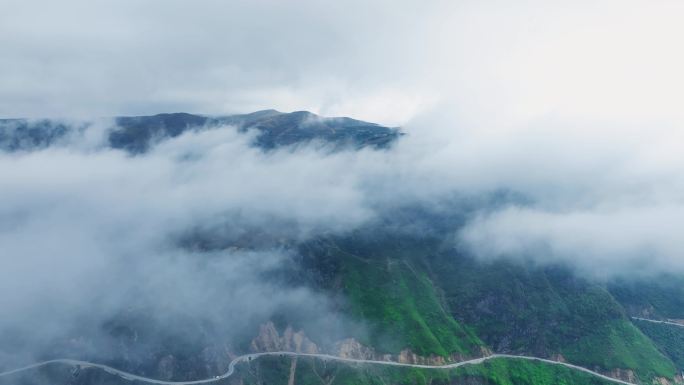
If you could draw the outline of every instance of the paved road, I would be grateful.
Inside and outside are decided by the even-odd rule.
[[[338,357],[324,354],[314,354],[287,352],[265,352],[240,356],[231,361],[227,370],[224,374],[210,378],[191,381],[165,381],[137,375],[113,368],[106,365],[70,359],[57,359],[42,362],[0,373],[0,377],[6,376],[28,370],[51,364],[60,364],[76,366],[83,368],[97,368],[111,374],[130,381],[134,380],[153,384],[168,385],[182,385],[203,384],[216,382],[231,376],[235,372],[235,367],[238,363],[247,362],[265,356],[287,356],[310,357],[325,360],[359,364],[372,364],[429,369],[451,369],[463,366],[480,364],[488,360],[499,358],[531,360],[575,369],[612,382],[625,385],[635,385],[632,383],[609,377],[586,368],[567,363],[536,357],[501,354],[495,354],[488,356],[439,366],[403,363],[388,361],[367,360]]]
[[[644,318],[636,317],[631,317],[632,319],[650,322],[677,326],[682,327],[684,327],[684,325],[679,323],[668,321],[656,320]]]

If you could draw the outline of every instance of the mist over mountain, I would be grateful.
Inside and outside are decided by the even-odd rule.
[[[348,228],[368,215],[354,200],[329,182],[332,178],[321,164],[314,166],[311,161],[324,159],[333,147],[384,147],[399,136],[396,130],[348,119],[323,119],[309,113],[282,114],[270,111],[213,120],[185,114],[113,119],[118,125],[103,130],[104,122],[70,124],[47,121],[4,120],[3,176],[9,179],[3,194],[3,256],[18,259],[3,272],[3,302],[10,316],[2,321],[5,366],[61,354],[126,362],[130,365],[144,365],[159,357],[161,346],[181,344],[185,354],[218,354],[226,349],[241,351],[239,337],[281,312],[298,314],[307,324],[326,323],[333,338],[337,321],[326,320],[327,298],[276,272],[292,268],[292,244],[317,234]],[[326,210],[331,193],[316,199],[309,183],[325,186],[339,196],[338,204]],[[292,155],[295,148],[279,152],[262,152],[283,143],[305,145],[315,139],[301,157]],[[342,206],[349,206],[345,219],[335,217]],[[91,130],[97,130],[100,142],[91,142]],[[127,345],[132,332],[138,344]],[[201,358],[189,356],[190,363]],[[71,168],[71,178],[63,173]],[[300,177],[291,171],[300,169]]]
[[[335,385],[430,385],[684,384],[684,244],[680,232],[684,210],[684,175],[682,98],[684,57],[679,51],[684,5],[679,1],[609,0],[558,3],[536,0],[514,2],[385,0],[332,2],[309,0],[280,1],[66,0],[58,2],[2,0],[0,12],[0,385],[242,384]]]
[[[70,144],[70,140],[86,141],[85,136],[95,139],[104,134],[106,138],[102,143],[91,143],[124,150],[133,154],[144,152],[158,142],[181,135],[185,132],[210,129],[228,125],[236,127],[240,132],[256,131],[253,145],[266,149],[295,144],[305,144],[313,140],[325,142],[329,145],[360,147],[369,146],[382,147],[387,146],[400,134],[397,130],[348,118],[322,118],[305,110],[286,114],[271,109],[248,114],[219,117],[210,117],[183,113],[161,114],[153,116],[121,117],[80,122],[74,122],[44,119],[6,119],[0,120],[0,146],[7,151],[24,151],[45,148],[55,144]]]
[[[2,303],[9,316],[1,320],[3,369],[57,357],[67,357],[106,363],[143,376],[182,381],[215,376],[225,371],[232,356],[256,351],[289,350],[378,357],[382,354],[415,354],[417,362],[477,357],[490,351],[550,357],[559,356],[605,373],[622,367],[641,380],[670,377],[674,366],[627,318],[627,314],[678,317],[681,312],[656,301],[681,286],[657,286],[664,274],[678,271],[675,252],[663,238],[641,230],[624,240],[616,235],[604,246],[585,247],[589,237],[616,231],[613,226],[586,227],[597,221],[599,210],[577,226],[571,218],[557,229],[541,216],[539,225],[528,213],[567,210],[578,203],[574,198],[537,192],[534,177],[511,185],[492,183],[484,171],[492,165],[444,162],[444,151],[469,156],[450,147],[474,143],[435,143],[400,130],[346,118],[324,118],[308,113],[283,114],[272,110],[220,118],[185,114],[168,114],[74,122],[46,120],[3,120],[1,165],[4,182],[1,238],[6,266],[1,273]],[[626,353],[603,353],[609,361],[587,360],[587,345],[597,343]],[[642,278],[654,291],[642,298],[629,293]],[[27,381],[63,381],[61,374],[45,372]],[[640,242],[652,243],[646,270],[641,263],[646,256]],[[97,383],[102,379],[69,375],[70,381]],[[586,311],[603,302],[601,314]],[[617,334],[619,345],[603,339]],[[591,189],[582,198],[598,199]],[[387,324],[392,311],[400,317]],[[579,214],[553,214],[565,219]],[[575,236],[585,227],[589,235]],[[512,284],[523,292],[509,292]]]

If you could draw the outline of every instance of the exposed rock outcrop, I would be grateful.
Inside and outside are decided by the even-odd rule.
[[[275,326],[271,321],[260,326],[259,334],[252,340],[250,346],[252,351],[256,352],[269,351],[288,351],[304,353],[320,353],[317,345],[310,340],[301,330],[296,332],[289,326],[283,331],[282,335],[278,332]]]
[[[377,353],[372,349],[362,344],[354,338],[348,338],[335,344],[334,350],[332,353],[337,356],[345,358],[362,359],[385,359],[385,356],[388,360],[391,356],[389,355],[378,357]]]
[[[162,379],[169,380],[173,378],[174,373],[174,369],[177,365],[175,358],[171,355],[167,355],[162,358],[159,362],[157,367],[157,371]]]
[[[550,359],[554,361],[565,363],[567,362],[567,361],[563,355],[559,353],[551,355]]]
[[[377,352],[373,349],[362,344],[353,338],[349,338],[339,342],[335,345],[335,349],[331,354],[346,358],[363,359],[385,361],[392,361],[404,363],[430,365],[445,365],[454,362],[462,361],[474,357],[468,357],[458,354],[453,354],[447,357],[433,355],[427,356],[422,356],[415,353],[409,349],[405,349],[397,354],[382,354]],[[480,356],[486,356],[491,354],[491,351],[483,347]]]
[[[616,368],[611,370],[603,373],[606,375],[624,381],[634,383],[638,383],[638,380],[632,369],[626,369]]]
[[[459,354],[453,354],[447,357],[433,355],[429,356],[422,356],[417,354],[409,349],[405,349],[397,354],[388,354],[380,353],[353,338],[348,338],[335,343],[333,347],[324,351],[307,337],[303,331],[295,331],[289,326],[280,334],[272,322],[269,322],[260,326],[259,333],[251,342],[250,349],[255,352],[272,351],[288,351],[306,353],[324,353],[345,358],[385,361],[392,361],[404,363],[431,365],[443,365],[453,362],[463,361],[469,358]],[[483,347],[481,351],[481,356],[491,355],[491,351]]]
[[[679,374],[675,376],[673,380],[661,377],[657,377],[653,379],[652,383],[655,385],[677,385],[684,384],[684,378]]]

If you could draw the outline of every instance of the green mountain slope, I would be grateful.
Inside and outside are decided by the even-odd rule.
[[[684,371],[684,327],[650,322],[641,320],[634,320],[635,325],[658,346],[659,349],[675,363],[679,371]]]
[[[412,255],[420,255],[426,245],[420,243],[410,244],[377,242],[361,239],[337,239],[327,241],[306,250],[312,255],[311,260],[317,270],[322,272],[327,290],[340,292],[344,298],[343,311],[357,321],[366,325],[367,334],[356,336],[364,345],[373,347],[378,353],[398,354],[406,348],[421,356],[436,356],[458,358],[481,356],[484,344],[474,333],[451,316],[442,303],[438,290],[425,272],[412,266],[410,259]]]
[[[676,369],[671,361],[660,352],[652,341],[632,325],[621,306],[606,289],[599,285],[578,277],[562,268],[542,268],[505,261],[482,263],[449,252],[433,257],[435,276],[444,292],[454,317],[473,327],[478,335],[496,351],[550,357],[563,357],[566,361],[603,371],[618,369],[632,369],[642,380],[657,377],[673,378]]]
[[[403,349],[407,348],[422,356],[436,355],[445,357],[454,354],[463,357],[467,357],[479,354],[482,343],[475,335],[460,324],[445,311],[439,302],[435,288],[425,274],[414,269],[405,261],[365,261],[351,257],[343,259],[344,291],[351,303],[351,312],[359,319],[365,320],[371,325],[372,331],[369,344],[382,352],[397,353]]]
[[[583,278],[562,267],[541,267],[522,261],[503,260],[484,262],[466,257],[440,238],[397,236],[379,233],[356,233],[343,237],[324,237],[300,246],[291,267],[282,276],[321,291],[333,300],[340,319],[350,320],[364,327],[346,330],[342,338],[354,338],[379,355],[392,354],[394,359],[407,350],[419,356],[410,360],[436,364],[497,352],[562,360],[638,384],[675,384],[677,371],[684,367],[684,328],[629,320],[627,307],[645,303],[662,314],[676,314],[676,300],[668,298],[667,292],[648,290],[640,296],[636,287],[621,290]],[[294,363],[290,357],[264,357],[241,367],[237,376],[222,380],[219,384],[384,384],[464,384],[471,385],[606,384],[599,378],[570,368],[517,359],[494,359],[481,364],[446,370],[386,367],[381,365],[352,365],[300,357]],[[76,379],[68,370],[53,367],[39,370],[40,379],[49,378],[53,384],[119,384],[121,380],[95,370],[83,370]],[[306,314],[287,313],[274,321],[281,334],[289,326],[305,329]],[[305,330],[307,337],[318,343],[329,333],[319,330],[319,334]],[[27,375],[12,383],[39,384],[34,375]],[[250,350],[248,340],[241,350]],[[318,344],[324,349],[332,345]]]
[[[646,279],[639,279],[635,280],[619,279],[612,282],[607,286],[613,296],[621,303],[630,315],[636,315],[648,318],[661,319],[661,318],[684,319],[684,277],[680,277],[669,275],[665,275]]]
[[[561,267],[538,267],[524,262],[498,261],[486,263],[462,256],[452,249],[443,248],[439,239],[413,239],[409,237],[361,236],[357,234],[343,239],[326,240],[314,254],[319,265],[329,276],[328,282],[337,282],[327,289],[343,292],[346,302],[345,311],[369,326],[368,334],[358,339],[381,352],[396,353],[406,348],[422,356],[479,355],[484,350],[565,360],[597,371],[648,382],[655,378],[673,379],[677,370],[670,356],[664,354],[657,344],[631,323],[624,308],[605,286],[580,277]]]

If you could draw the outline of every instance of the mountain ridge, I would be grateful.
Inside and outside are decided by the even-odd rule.
[[[353,119],[346,117],[323,117],[307,111],[298,111],[285,113],[270,109],[244,114],[220,116],[190,114],[183,112],[135,116],[121,116],[112,118],[70,123],[59,119],[0,119],[0,148],[9,151],[22,151],[45,148],[57,142],[73,131],[83,132],[98,121],[107,124],[108,144],[112,148],[124,150],[132,154],[139,154],[147,151],[158,141],[175,137],[185,132],[196,130],[205,130],[225,126],[235,126],[240,132],[257,131],[253,145],[266,150],[318,141],[329,145],[336,149],[369,147],[379,149],[388,147],[402,135],[399,129]],[[114,124],[108,124],[109,119]]]

